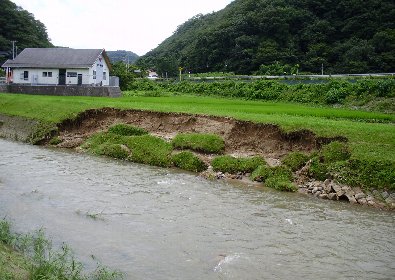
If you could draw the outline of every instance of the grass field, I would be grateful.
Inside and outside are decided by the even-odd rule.
[[[136,96],[117,98],[78,97],[42,96],[7,94],[0,94],[0,113],[25,117],[43,121],[56,123],[68,118],[72,118],[82,111],[94,108],[111,107],[123,109],[139,109],[168,112],[181,112],[233,117],[237,119],[257,122],[278,124],[287,131],[302,129],[309,129],[321,136],[329,136],[342,135],[348,137],[353,156],[361,159],[388,160],[395,161],[395,115],[327,107],[319,107],[290,103],[251,101],[210,97],[201,97],[180,95],[155,97]]]

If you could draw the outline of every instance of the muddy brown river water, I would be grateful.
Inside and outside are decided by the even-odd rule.
[[[17,232],[30,232],[42,227],[57,247],[63,242],[70,245],[79,259],[84,262],[88,270],[94,267],[91,255],[109,267],[123,271],[128,279],[395,279],[395,214],[391,212],[316,199],[297,194],[288,194],[267,190],[235,185],[220,181],[210,181],[171,169],[164,169],[78,154],[68,151],[57,150],[0,140],[0,216],[10,218]]]

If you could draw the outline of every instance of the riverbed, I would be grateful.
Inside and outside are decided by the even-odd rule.
[[[395,216],[392,212],[313,198],[298,194],[288,194],[262,188],[250,187],[219,181],[209,181],[198,176],[173,169],[164,169],[81,154],[65,150],[44,148],[0,139],[0,216],[10,218],[17,232],[31,232],[42,227],[56,246],[67,242],[89,271],[97,260],[111,268],[120,270],[126,274],[126,279],[370,279],[395,279]]]

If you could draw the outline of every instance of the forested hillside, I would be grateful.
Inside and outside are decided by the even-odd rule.
[[[119,50],[115,51],[106,51],[107,54],[111,61],[111,63],[120,62],[128,63],[132,64],[135,63],[139,56],[133,52],[124,50]]]
[[[8,0],[0,0],[0,55],[0,64],[12,56],[12,41],[16,41],[19,53],[26,47],[51,47],[53,46],[49,40],[45,25],[38,20],[36,20],[32,14],[25,10],[17,6],[12,2]]]
[[[256,73],[265,74],[277,69],[287,69],[291,72],[302,72],[321,73],[322,65],[326,74],[337,73],[395,72],[395,2],[391,0],[236,0],[219,12],[206,15],[197,15],[178,27],[174,34],[140,59],[137,64],[147,67],[154,67],[160,72],[176,73],[180,67],[192,72],[234,71],[239,74]]]

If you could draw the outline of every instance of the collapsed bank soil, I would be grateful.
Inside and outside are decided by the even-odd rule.
[[[247,121],[240,121],[232,118],[201,115],[194,115],[182,113],[169,113],[138,110],[122,110],[110,108],[88,110],[78,115],[75,119],[62,122],[59,126],[59,137],[63,142],[58,146],[68,148],[74,148],[79,146],[90,136],[100,131],[104,131],[114,124],[121,123],[133,125],[145,129],[152,134],[167,139],[171,139],[178,133],[192,132],[197,133],[211,133],[219,135],[225,140],[225,153],[237,155],[260,155],[268,159],[279,159],[291,151],[304,151],[308,152],[318,148],[325,144],[335,140],[346,141],[347,139],[341,136],[330,138],[318,137],[313,132],[306,130],[293,131],[288,133],[283,131],[279,126],[270,124],[255,123]]]
[[[302,130],[286,132],[276,125],[236,120],[232,118],[180,113],[170,113],[139,110],[123,110],[111,108],[102,109],[93,109],[82,112],[75,118],[66,120],[59,124],[57,134],[60,142],[57,146],[63,148],[78,148],[87,139],[94,134],[103,131],[116,124],[123,123],[143,128],[151,134],[169,140],[179,133],[191,132],[196,133],[213,133],[221,136],[225,142],[225,154],[236,156],[262,156],[271,167],[281,164],[281,159],[290,152],[295,151],[310,152],[318,149],[323,145],[336,140],[346,142],[347,138],[340,136],[329,138],[320,137],[308,130]],[[308,193],[327,199],[331,196],[335,200],[343,199],[355,203],[374,205],[383,208],[386,205],[374,202],[373,197],[362,193],[360,189],[355,190],[345,189],[339,191],[334,182],[321,186],[319,182],[306,182],[307,178],[302,174],[297,175],[296,181],[302,192]],[[212,155],[200,155],[208,164]],[[246,176],[237,175],[230,178],[246,179]],[[47,144],[49,139],[44,139],[40,144]],[[6,124],[8,132],[13,127]],[[354,198],[361,196],[361,202]],[[225,177],[221,175],[219,179]],[[19,124],[17,129],[21,127]]]

